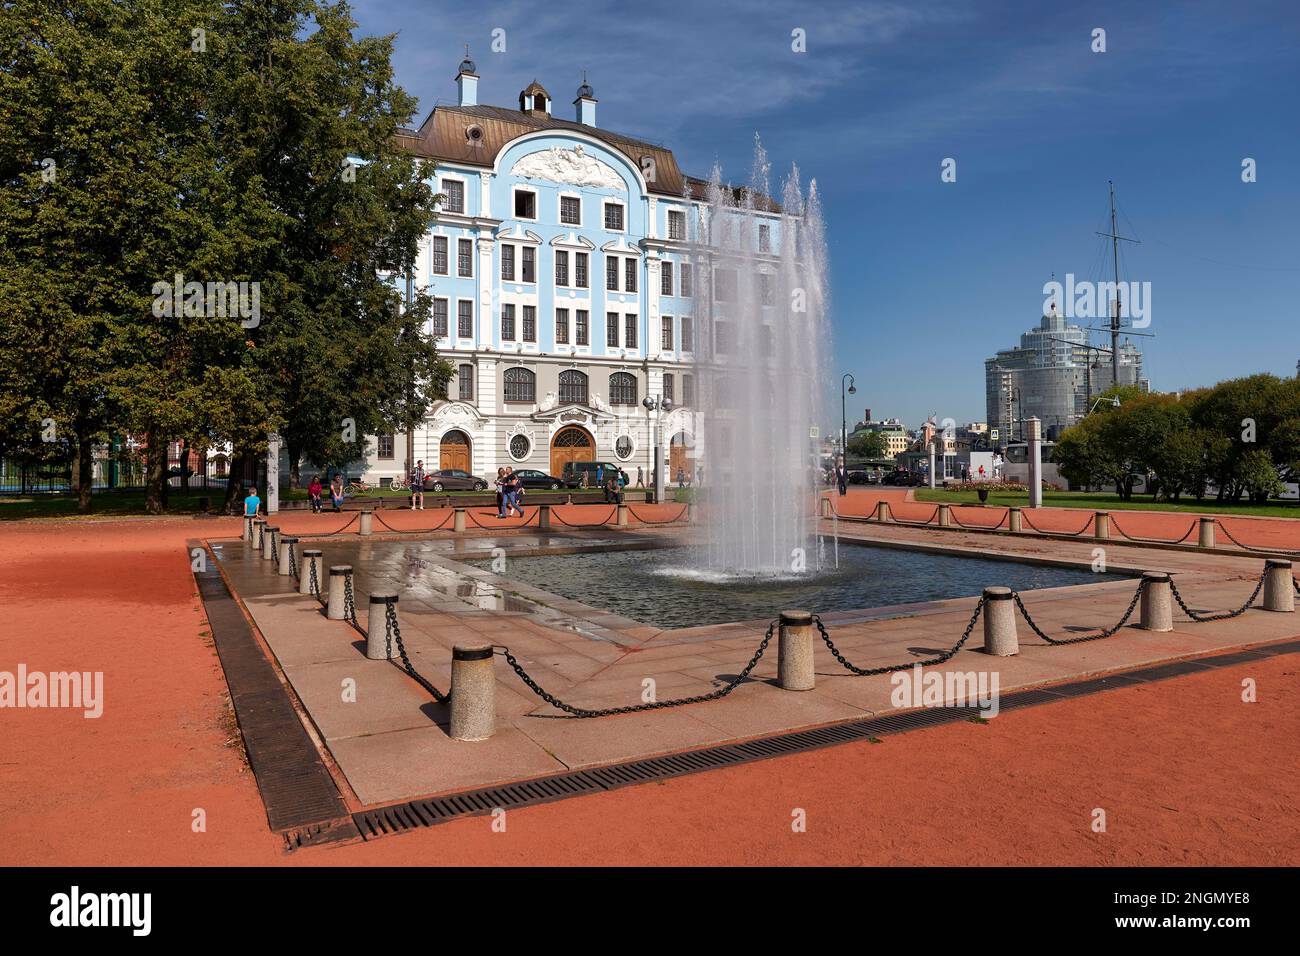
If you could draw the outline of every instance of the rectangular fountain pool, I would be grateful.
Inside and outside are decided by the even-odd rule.
[[[1121,577],[1084,570],[862,545],[840,545],[838,569],[775,581],[713,579],[692,570],[692,551],[687,548],[610,551],[541,556],[510,556],[503,576],[651,625],[671,628],[770,618],[781,609],[798,607],[819,613],[881,607],[979,595],[984,587],[998,585],[1020,590],[1096,583]],[[466,562],[490,571],[491,560]]]

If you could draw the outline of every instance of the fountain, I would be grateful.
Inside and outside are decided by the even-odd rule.
[[[815,427],[821,420],[824,369],[829,352],[824,231],[814,180],[804,195],[796,166],[785,181],[779,206],[770,198],[770,164],[758,137],[749,187],[737,189],[723,182],[719,167],[713,169],[706,202],[699,206],[691,240],[695,276],[696,366],[700,411],[696,417],[697,456],[703,472],[698,501],[706,535],[697,555],[696,568],[704,577],[778,579],[818,570],[822,554],[816,543],[815,499],[819,473]]]

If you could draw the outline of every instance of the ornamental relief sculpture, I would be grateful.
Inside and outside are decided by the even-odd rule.
[[[519,159],[510,172],[516,177],[537,179],[579,186],[626,190],[626,184],[621,176],[609,165],[584,151],[582,144],[577,144],[573,148],[553,147],[528,154]]]

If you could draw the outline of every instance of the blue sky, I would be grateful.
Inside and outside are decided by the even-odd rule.
[[[454,75],[466,41],[480,69],[480,102],[510,106],[533,77],[547,86],[564,116],[585,68],[598,98],[598,124],[672,147],[684,170],[704,177],[715,160],[735,182],[747,178],[757,131],[779,172],[794,164],[818,182],[826,210],[836,359],[828,383],[851,371],[859,384],[849,414],[896,415],[915,425],[931,412],[960,421],[984,420],[983,361],[1037,322],[1050,273],[1096,279],[1107,214],[1107,179],[1115,180],[1123,233],[1142,241],[1126,249],[1121,278],[1151,282],[1151,339],[1139,339],[1154,388],[1173,391],[1259,371],[1293,376],[1300,353],[1300,10],[1298,2],[1172,3],[801,3],[749,0],[741,2],[423,3],[413,0],[359,0],[354,10],[364,33],[396,33],[397,81],[420,99],[420,114],[455,97]],[[948,156],[957,160],[957,182],[941,183],[940,165]],[[1242,183],[1241,162],[1256,160],[1258,182]],[[1093,28],[1106,30],[1106,53],[1091,52]],[[806,30],[807,53],[791,51],[793,29]],[[506,52],[489,50],[495,28],[505,29]]]

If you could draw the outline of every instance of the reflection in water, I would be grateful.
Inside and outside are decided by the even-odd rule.
[[[861,609],[977,595],[987,586],[999,585],[1021,590],[1092,583],[1117,577],[1078,570],[883,548],[855,546],[842,548],[839,571],[785,577],[718,575],[694,567],[692,550],[685,548],[510,558],[505,575],[583,603],[661,627],[684,627],[742,620],[771,619],[784,609],[800,608],[816,612]],[[490,570],[491,561],[475,561],[470,563]]]

